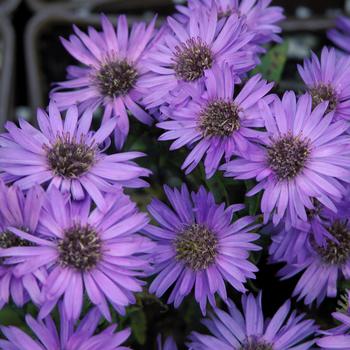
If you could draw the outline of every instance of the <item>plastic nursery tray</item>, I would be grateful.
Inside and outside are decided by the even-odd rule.
[[[322,15],[328,11],[333,11],[345,8],[345,4],[347,0],[309,0],[295,1],[277,0],[273,0],[271,4],[278,6],[282,6],[288,16],[296,15],[296,9],[302,7],[308,9],[312,14],[317,15]]]
[[[13,96],[12,91],[13,93],[14,69],[14,61],[15,57],[14,52],[15,48],[14,45],[14,32],[12,27],[10,23],[7,18],[2,18],[0,15],[0,38],[2,45],[1,49],[0,78],[0,129],[1,131],[6,120],[11,119]]]
[[[5,15],[6,15],[14,11],[20,2],[22,0],[0,0],[0,16],[5,17]]]
[[[114,12],[115,10],[120,11],[125,11],[136,8],[140,9],[145,8],[151,9],[153,7],[168,5],[173,2],[170,0],[103,0],[26,0],[28,4],[32,10],[37,11],[53,8],[64,9],[71,9],[86,10],[91,11],[95,9],[99,10],[108,9],[108,13]],[[111,7],[113,10],[111,11]]]
[[[289,48],[288,59],[283,76],[283,80],[280,82],[279,87],[282,91],[289,89],[300,92],[304,89],[304,85],[296,72],[296,65],[302,63],[303,59],[310,56],[311,50],[319,54],[323,46],[333,46],[327,38],[327,31],[335,26],[335,18],[319,17],[313,17],[306,19],[296,19],[290,18],[282,23],[283,36],[289,43]]]

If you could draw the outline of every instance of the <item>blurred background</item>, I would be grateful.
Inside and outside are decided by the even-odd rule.
[[[99,20],[98,15],[102,12],[112,16],[121,13],[128,13],[130,21],[141,18],[146,20],[152,17],[154,13],[160,13],[159,21],[174,11],[174,2],[180,3],[185,1],[161,0],[0,0],[0,128],[5,120],[12,119],[19,115],[29,119],[33,116],[33,112],[39,106],[46,106],[51,83],[65,79],[65,68],[72,60],[61,45],[58,38],[59,35],[67,37],[71,32],[73,22],[83,28],[90,24],[98,26]],[[289,39],[288,60],[281,82],[281,87],[288,88],[298,88],[298,83],[295,76],[295,64],[308,54],[310,49],[318,51],[327,41],[325,33],[327,29],[333,26],[334,18],[337,14],[350,12],[350,0],[273,0],[273,4],[284,6],[288,19],[283,23],[284,37]]]
[[[169,0],[0,0],[0,130],[6,120],[15,120],[19,115],[33,122],[37,107],[45,107],[48,102],[48,93],[53,82],[65,80],[67,65],[75,63],[60,43],[59,36],[68,37],[72,31],[72,24],[76,24],[84,30],[89,24],[99,28],[99,15],[102,11],[113,19],[120,13],[126,13],[130,22],[141,19],[149,20],[155,13],[159,14],[159,23],[175,11],[175,1]],[[295,66],[309,55],[311,50],[319,53],[323,45],[331,45],[326,36],[327,30],[333,27],[336,16],[340,14],[350,14],[350,0],[273,0],[271,4],[284,6],[287,18],[282,24],[284,43],[272,46],[258,69],[266,79],[277,81],[276,92],[291,88],[300,93],[303,88]],[[214,194],[216,199],[228,203],[246,203],[248,215],[257,215],[259,198],[246,199],[244,195],[246,191],[252,184],[247,181],[243,187],[242,183],[226,179],[219,173],[210,180],[206,180],[203,169],[199,168],[189,176],[184,175],[180,167],[187,154],[185,148],[169,154],[169,143],[157,142],[160,132],[157,128],[148,128],[136,122],[131,117],[131,130],[125,150],[136,150],[145,152],[148,156],[141,163],[153,171],[149,189],[131,192],[132,197],[143,211],[153,196],[164,200],[162,184],[176,186],[185,180],[191,188],[197,189],[201,183]],[[165,305],[166,297],[159,300],[146,292],[139,294],[137,304],[129,308],[126,316],[117,320],[121,327],[130,326],[133,330],[133,336],[128,344],[134,349],[153,349],[158,332],[174,335],[179,343],[183,345],[186,335],[192,330],[200,330],[200,311],[191,298],[187,299],[178,311]],[[263,289],[268,308],[267,315],[272,315],[291,293],[299,277],[282,282],[277,281],[276,274],[280,266],[270,266],[266,250],[251,257],[261,267],[256,281],[249,281],[248,288],[253,291]],[[306,311],[322,325],[330,325],[332,321],[330,314],[336,307],[336,300],[330,300],[319,308],[305,309],[302,303],[293,306]],[[0,311],[0,324],[14,324],[24,327],[24,316],[26,312],[35,312],[35,309],[13,310],[11,306]],[[237,302],[240,297],[238,293],[233,293],[229,296]],[[262,237],[262,245],[266,247],[269,243],[267,237]]]

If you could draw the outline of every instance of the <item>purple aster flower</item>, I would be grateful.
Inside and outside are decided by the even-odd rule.
[[[330,49],[325,47],[322,51],[321,60],[312,52],[312,60],[305,60],[303,67],[298,64],[298,68],[300,75],[307,86],[312,97],[313,107],[315,107],[323,101],[328,101],[328,112],[334,111],[335,119],[343,119],[350,120],[350,114],[349,110],[350,104],[350,57],[343,55],[337,55],[334,48]]]
[[[331,29],[333,30],[328,31],[328,36],[331,41],[340,48],[350,54],[350,19],[344,16],[340,16],[337,18],[336,25],[336,29]]]
[[[347,300],[345,300],[346,305],[345,306],[345,312],[336,312],[332,314],[335,319],[341,323],[341,325],[327,331],[320,332],[326,335],[317,341],[318,346],[325,350],[334,350],[339,349],[348,350],[350,346],[350,293],[348,290]]]
[[[251,196],[264,189],[261,204],[265,224],[271,215],[276,226],[286,215],[294,226],[298,220],[307,221],[307,210],[315,210],[313,199],[316,199],[330,209],[335,210],[334,202],[341,199],[345,191],[343,182],[350,182],[349,136],[344,134],[348,127],[348,123],[344,121],[333,122],[333,113],[325,114],[329,104],[325,101],[312,110],[312,97],[308,94],[303,95],[297,99],[294,92],[286,92],[281,100],[277,97],[272,107],[268,106],[264,101],[260,101],[261,114],[265,119],[265,125],[270,138],[261,140],[261,145],[257,145],[256,149],[250,152],[250,159],[244,157],[231,161],[221,168],[226,171],[226,175],[243,180],[255,178],[259,183],[246,195]]]
[[[4,350],[54,350],[58,349],[71,350],[102,350],[131,350],[128,347],[120,346],[130,335],[130,330],[128,329],[116,333],[117,324],[113,324],[99,333],[95,333],[100,320],[100,314],[97,308],[93,308],[89,312],[81,321],[77,327],[74,327],[74,323],[68,319],[64,312],[64,308],[60,306],[60,329],[57,330],[54,320],[49,316],[43,320],[36,320],[30,315],[26,315],[26,322],[32,333],[35,335],[34,339],[22,330],[16,327],[10,326],[8,327],[2,326],[1,330],[8,340],[0,339],[0,347]]]
[[[239,94],[235,95],[235,86],[230,67],[226,65],[221,68],[217,66],[205,73],[205,89],[202,94],[194,86],[188,93],[192,101],[182,107],[176,108],[166,108],[166,114],[170,120],[158,123],[157,126],[168,131],[161,136],[159,140],[176,140],[171,147],[172,151],[186,145],[195,145],[186,159],[183,165],[187,173],[191,172],[205,155],[205,170],[208,178],[215,174],[223,155],[228,162],[234,154],[249,154],[249,148],[252,140],[259,140],[264,134],[254,128],[264,127],[264,122],[260,115],[257,103],[271,90],[273,83],[269,84],[258,75],[254,76],[244,85]]]
[[[148,176],[150,171],[140,167],[131,160],[144,155],[142,153],[132,152],[108,155],[103,153],[104,142],[113,131],[117,122],[115,117],[105,123],[95,132],[91,132],[92,112],[88,109],[78,120],[78,109],[74,106],[70,107],[63,122],[61,116],[55,104],[50,102],[48,116],[43,110],[39,110],[37,117],[40,130],[35,129],[27,122],[21,119],[19,129],[12,121],[6,124],[7,133],[0,135],[0,173],[6,181],[13,182],[24,191],[36,184],[47,184],[56,186],[63,192],[70,192],[75,200],[82,200],[88,194],[95,202],[100,209],[106,206],[104,194],[110,192],[116,192],[120,186],[135,187],[147,186],[147,183],[138,177],[143,176]]]
[[[4,183],[0,179],[0,250],[6,248],[24,246],[31,246],[31,242],[20,238],[11,232],[11,228],[15,227],[35,236],[42,207],[43,201],[43,190],[38,186],[32,188],[25,194],[16,187],[6,187]],[[46,275],[45,271],[41,270],[34,270],[30,273],[17,278],[13,272],[13,267],[1,258],[0,263],[0,309],[9,302],[10,296],[18,307],[22,307],[27,301],[31,300],[36,304],[41,303],[40,292],[41,283],[45,281]]]
[[[246,47],[254,35],[247,30],[243,22],[235,15],[230,16],[224,24],[219,21],[216,6],[211,9],[201,6],[197,9],[192,11],[188,23],[182,23],[172,17],[168,17],[168,28],[164,33],[163,37],[149,54],[145,63],[145,68],[153,71],[140,84],[149,91],[148,95],[143,99],[148,109],[158,107],[165,103],[176,104],[182,103],[187,97],[187,90],[189,86],[197,86],[203,83],[205,72],[210,71],[214,65],[228,62],[238,81],[240,74],[247,72],[257,64],[257,59],[254,53]]]
[[[314,208],[316,209],[306,210],[307,216],[307,221],[298,220],[294,227],[292,227],[283,220],[276,228],[270,227],[274,225],[268,225],[266,229],[267,232],[272,233],[272,243],[269,249],[269,252],[273,260],[277,261],[296,262],[304,262],[307,258],[309,254],[304,248],[310,238],[319,246],[325,246],[327,243],[327,239],[336,240],[329,231],[328,228],[334,213],[319,202],[313,200]],[[349,209],[344,207],[347,203],[344,201],[335,206],[333,210],[344,217],[346,216]],[[347,194],[343,197],[346,198]]]
[[[83,109],[90,108],[94,109],[100,106],[104,109],[103,121],[107,121],[114,116],[118,117],[115,132],[115,141],[118,148],[122,147],[128,134],[129,128],[128,111],[144,124],[151,124],[153,119],[139,104],[146,92],[138,85],[146,73],[144,60],[151,45],[154,32],[155,19],[147,26],[143,22],[133,24],[129,35],[128,25],[126,16],[119,16],[116,30],[106,16],[101,15],[102,32],[98,32],[90,26],[87,35],[74,26],[75,35],[71,35],[69,40],[61,39],[62,43],[69,53],[83,65],[83,67],[70,67],[68,71],[68,81],[57,83],[58,87],[52,92],[51,97],[57,104],[60,109],[67,109],[73,104],[78,104]]]
[[[297,253],[302,255],[304,259],[299,259],[295,262],[287,262],[287,265],[279,271],[279,275],[284,279],[289,278],[301,272],[302,274],[293,293],[293,296],[299,295],[299,300],[304,299],[305,304],[309,305],[315,301],[319,304],[323,301],[325,297],[337,297],[337,282],[343,278],[350,279],[350,224],[349,215],[344,215],[340,209],[336,214],[329,210],[323,213],[323,224],[313,228],[318,229],[322,226],[322,230],[326,229],[332,237],[332,239],[328,239],[324,245],[318,245],[311,235],[308,236],[303,245],[292,246],[288,249],[294,250],[294,248],[299,249],[304,251]],[[279,260],[272,259],[275,262]]]
[[[205,315],[207,298],[211,304],[215,306],[215,292],[224,300],[227,301],[225,281],[232,285],[235,289],[242,292],[246,291],[244,284],[248,278],[255,278],[254,272],[259,269],[248,260],[250,251],[256,251],[262,249],[251,242],[258,240],[259,235],[250,232],[259,226],[254,224],[255,218],[248,216],[243,217],[232,223],[232,217],[234,213],[244,208],[244,205],[237,204],[226,208],[224,204],[216,204],[213,195],[205,191],[203,187],[196,193],[190,193],[184,184],[180,190],[163,187],[173,210],[155,198],[148,208],[150,213],[159,226],[148,225],[145,230],[158,243],[153,256],[156,276],[150,287],[150,291],[160,297],[174,284],[175,284],[168,301],[178,307],[194,287],[196,301],[200,304],[201,310]]]
[[[173,338],[171,337],[166,338],[166,339],[163,346],[162,343],[161,335],[160,334],[157,338],[157,344],[158,350],[176,350],[178,349],[176,344]]]
[[[283,14],[283,8],[276,6],[270,6],[272,0],[193,0],[189,0],[189,7],[179,6],[179,11],[189,17],[191,13],[191,8],[199,5],[200,4],[204,5],[211,9],[215,3],[218,10],[218,18],[226,18],[233,14],[236,14],[243,19],[249,30],[254,33],[254,37],[251,41],[258,45],[265,44],[271,41],[275,41],[279,42],[281,40],[278,35],[281,31],[281,29],[277,24],[285,18]]]
[[[228,313],[216,308],[210,319],[206,319],[202,322],[209,330],[212,335],[206,335],[193,332],[190,337],[191,342],[188,344],[190,350],[268,350],[305,350],[310,349],[315,342],[312,338],[317,329],[314,321],[305,319],[303,314],[299,315],[294,311],[290,314],[290,301],[285,302],[276,313],[271,320],[264,321],[261,298],[261,292],[256,299],[252,294],[242,296],[243,315],[232,301],[229,302]]]
[[[135,302],[134,293],[142,290],[143,282],[137,279],[149,271],[149,261],[148,254],[153,248],[153,243],[147,238],[136,233],[148,224],[147,216],[138,212],[134,203],[124,193],[106,195],[107,209],[103,212],[96,208],[90,213],[91,203],[89,199],[79,202],[70,201],[54,187],[48,192],[39,223],[40,238],[15,228],[10,229],[15,235],[32,243],[31,247],[18,247],[5,249],[0,252],[0,256],[8,258],[9,262],[15,263],[14,274],[20,276],[30,273],[40,267],[45,267],[49,274],[42,288],[42,297],[44,301],[41,308],[40,317],[46,317],[59,300],[63,298],[66,314],[69,319],[77,319],[81,313],[83,298],[85,291],[91,303],[96,305],[107,319],[111,319],[107,300],[118,312],[123,313],[126,306]]]

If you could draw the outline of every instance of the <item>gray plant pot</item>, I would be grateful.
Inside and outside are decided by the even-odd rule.
[[[14,32],[10,22],[5,18],[0,17],[0,41],[1,49],[0,66],[0,129],[1,131],[6,120],[12,119],[13,109],[13,92],[14,72],[15,48]]]

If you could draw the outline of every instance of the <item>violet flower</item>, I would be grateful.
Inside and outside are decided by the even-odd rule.
[[[229,66],[225,65],[221,67],[216,66],[206,73],[205,86],[203,92],[196,88],[188,89],[188,94],[191,98],[190,102],[184,106],[176,108],[165,108],[164,112],[169,120],[158,123],[158,127],[167,130],[160,138],[160,140],[175,140],[170,149],[174,150],[186,145],[192,148],[182,167],[188,174],[197,166],[201,159],[205,157],[204,166],[208,178],[214,175],[223,157],[228,162],[233,155],[249,155],[252,142],[257,141],[264,137],[264,133],[256,129],[264,127],[264,121],[260,114],[258,103],[271,89],[273,84],[269,84],[258,75],[251,78],[242,88],[239,93],[235,93],[236,87],[234,83],[234,77]]]
[[[251,196],[263,190],[261,205],[265,224],[272,217],[273,222],[276,226],[282,219],[288,217],[292,226],[296,225],[298,220],[307,221],[307,210],[314,210],[315,206],[313,202],[315,198],[331,210],[335,210],[335,202],[340,201],[345,193],[344,183],[350,183],[350,138],[345,133],[348,128],[348,123],[342,120],[334,122],[334,113],[326,113],[329,104],[325,102],[312,109],[312,96],[306,93],[297,99],[294,92],[286,92],[281,100],[277,98],[272,106],[268,106],[266,102],[260,101],[261,112],[265,119],[265,125],[269,135],[269,139],[262,139],[260,144],[249,155],[233,160],[220,168],[226,171],[226,176],[241,180],[256,179],[259,183],[246,195]]]
[[[305,350],[310,349],[315,342],[312,338],[317,330],[314,320],[307,320],[303,314],[299,315],[294,311],[290,313],[291,306],[289,300],[280,307],[271,320],[264,320],[261,298],[261,292],[256,299],[252,294],[242,296],[243,315],[232,301],[229,302],[228,313],[216,308],[209,319],[205,319],[203,323],[210,331],[212,335],[206,335],[195,332],[190,335],[189,350],[268,350],[292,350],[296,349]]]
[[[149,185],[139,177],[149,176],[150,171],[137,165],[133,160],[144,155],[138,152],[128,152],[108,155],[103,152],[105,141],[113,131],[117,122],[115,117],[105,123],[95,132],[90,131],[92,120],[92,111],[88,110],[79,118],[77,106],[73,106],[68,109],[64,122],[55,103],[51,102],[48,109],[48,114],[42,110],[38,111],[37,117],[40,130],[36,129],[24,120],[20,120],[18,128],[13,122],[8,122],[5,126],[8,132],[0,135],[0,175],[6,182],[13,182],[24,191],[37,184],[46,184],[58,187],[63,193],[70,192],[75,200],[83,200],[88,194],[101,210],[107,206],[104,197],[105,193],[116,193],[121,186],[132,187],[143,187]]]
[[[251,242],[256,241],[260,236],[251,232],[259,226],[254,224],[255,218],[248,215],[232,222],[233,213],[243,209],[244,205],[236,204],[226,208],[224,204],[216,204],[213,195],[201,187],[198,192],[190,193],[184,184],[180,190],[176,189],[173,190],[166,186],[164,188],[172,209],[155,198],[148,208],[150,213],[159,226],[148,225],[145,230],[157,244],[153,256],[156,276],[150,286],[150,292],[160,297],[174,284],[168,301],[178,307],[186,296],[194,289],[195,299],[200,305],[203,314],[205,314],[207,299],[214,307],[216,292],[227,303],[226,281],[235,289],[241,292],[247,291],[244,285],[248,278],[254,278],[257,267],[248,260],[251,251],[257,251],[262,248]]]
[[[138,212],[134,203],[130,201],[129,197],[121,193],[106,195],[107,209],[102,212],[97,208],[90,212],[91,203],[89,199],[78,202],[70,201],[53,186],[48,193],[40,219],[38,231],[40,238],[24,231],[19,228],[12,228],[11,232],[19,238],[31,242],[31,246],[15,247],[0,250],[0,256],[6,258],[15,265],[13,269],[15,275],[20,277],[33,272],[40,268],[45,268],[49,274],[41,290],[43,301],[40,312],[40,318],[46,317],[58,302],[62,299],[67,318],[75,321],[81,313],[83,304],[83,296],[86,294],[91,303],[97,306],[105,317],[110,321],[111,317],[108,302],[120,313],[124,313],[125,307],[131,303],[135,303],[135,292],[140,292],[144,283],[139,278],[150,272],[149,254],[154,247],[153,243],[147,238],[136,233],[147,225],[148,221],[147,216]]]
[[[193,0],[189,0],[189,7],[178,6],[179,11],[189,17],[191,14],[191,8],[198,6],[207,6],[208,8],[217,7],[219,18],[226,18],[233,14],[236,14],[243,19],[249,30],[255,34],[251,42],[258,45],[266,44],[271,41],[281,42],[281,39],[278,34],[282,31],[278,24],[286,17],[283,14],[283,8],[278,6],[270,6],[272,1],[273,0]]]
[[[116,29],[105,15],[101,15],[102,33],[89,26],[88,35],[74,26],[75,35],[71,35],[68,40],[61,38],[62,43],[67,51],[84,66],[72,66],[68,67],[67,81],[58,83],[56,88],[51,92],[51,97],[57,104],[59,108],[64,110],[77,103],[82,111],[88,108],[93,110],[99,107],[103,107],[103,122],[107,122],[113,117],[117,117],[115,127],[115,145],[120,149],[124,143],[129,131],[129,123],[128,112],[132,113],[134,117],[143,123],[150,125],[154,119],[144,111],[140,100],[147,95],[147,90],[142,89],[139,84],[147,71],[144,61],[152,44],[154,33],[155,18],[148,26],[143,22],[133,24],[130,34],[126,16],[118,16]]]
[[[184,23],[172,17],[168,17],[168,26],[163,36],[148,55],[145,63],[145,69],[152,71],[139,83],[142,87],[147,89],[148,93],[143,100],[148,108],[157,108],[165,104],[176,105],[180,104],[188,99],[187,89],[191,86],[198,87],[203,83],[205,73],[212,70],[215,65],[227,62],[235,76],[236,81],[240,80],[239,75],[252,69],[258,62],[256,55],[247,45],[252,39],[254,35],[248,31],[242,20],[235,15],[230,16],[226,22],[222,25],[218,18],[217,8],[209,9],[201,5],[197,10],[192,11],[188,23]]]
[[[12,228],[16,228],[36,236],[43,203],[43,190],[38,186],[33,187],[25,194],[15,186],[7,187],[0,179],[0,250],[26,246],[30,247],[33,243],[17,236],[11,232]],[[0,259],[0,309],[9,302],[11,298],[18,307],[23,307],[24,304],[30,300],[37,305],[42,301],[40,293],[41,284],[46,280],[47,274],[45,270],[41,269],[35,269],[31,272],[20,277],[15,276],[13,266],[3,259]]]
[[[86,316],[81,321],[78,326],[74,327],[74,323],[66,317],[62,304],[60,307],[60,329],[57,330],[55,323],[51,316],[46,317],[45,320],[36,320],[30,315],[26,315],[26,322],[35,337],[30,336],[21,329],[13,326],[2,326],[1,330],[8,340],[0,339],[0,347],[4,350],[54,350],[58,349],[71,350],[102,350],[132,350],[129,348],[120,345],[130,336],[130,330],[128,329],[122,331],[116,332],[117,324],[112,324],[104,330],[96,334],[96,332],[100,319],[100,314],[97,308],[92,308]]]
[[[318,57],[312,52],[312,59],[304,61],[304,66],[298,65],[299,73],[306,85],[312,97],[313,108],[322,102],[327,101],[328,103],[327,112],[334,111],[335,120],[342,119],[350,121],[350,114],[349,110],[350,104],[350,58],[344,55],[340,56],[333,48],[329,49],[324,47],[319,61]]]

